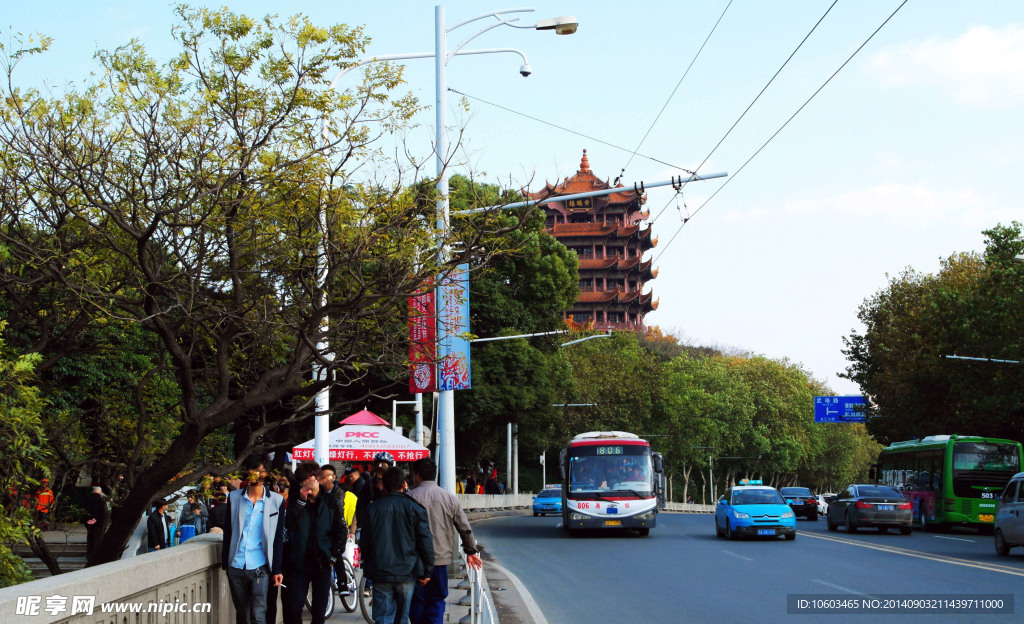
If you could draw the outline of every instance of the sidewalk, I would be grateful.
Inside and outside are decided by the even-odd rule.
[[[493,561],[484,544],[481,555],[484,560],[484,571],[488,586],[485,590],[491,595],[501,624],[546,624],[542,617],[537,621],[530,615],[531,611],[520,596],[513,583]],[[456,623],[469,614],[469,606],[458,603],[467,596],[468,589],[457,587],[462,579],[451,578],[449,584],[449,593],[445,617],[447,622]],[[354,613],[346,613],[339,600],[336,604],[335,613],[327,620],[328,624],[349,624],[365,622],[358,606]],[[495,510],[466,512],[470,522],[487,518],[530,514],[528,508],[514,510]],[[304,612],[304,622],[311,621],[308,612]]]

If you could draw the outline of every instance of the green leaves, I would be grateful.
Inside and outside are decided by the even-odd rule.
[[[959,433],[1020,439],[1024,416],[1024,366],[942,358],[948,355],[1024,361],[1024,264],[1013,259],[1024,250],[1021,224],[1015,221],[1009,226],[998,225],[988,231],[984,254],[957,253],[944,260],[937,275],[924,275],[909,269],[861,305],[858,316],[866,327],[863,334],[856,332],[844,339],[850,364],[845,375],[858,383],[872,397],[878,417],[868,427],[880,441],[890,442],[937,434]]]

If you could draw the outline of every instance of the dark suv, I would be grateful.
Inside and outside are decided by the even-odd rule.
[[[818,510],[816,497],[808,488],[798,487],[784,487],[779,490],[796,516],[803,516],[813,521],[818,520]]]

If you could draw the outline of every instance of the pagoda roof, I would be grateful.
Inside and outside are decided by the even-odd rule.
[[[586,237],[607,237],[624,238],[637,237],[641,239],[651,239],[651,227],[642,229],[638,226],[607,225],[598,223],[569,223],[567,224],[554,224],[547,232],[557,238]]]
[[[617,188],[621,188],[624,190],[612,193],[607,196],[609,203],[617,204],[635,202],[638,198],[642,201],[641,193],[636,190],[630,190],[620,184],[614,187],[606,181],[601,181],[590,169],[585,149],[583,155],[581,159],[580,168],[572,177],[566,177],[561,183],[553,184],[546,182],[544,188],[540,191],[535,193],[527,192],[528,196],[533,199],[545,199],[552,196],[565,195]]]
[[[656,302],[651,308],[652,291],[644,294],[639,289],[633,290],[626,290],[619,288],[614,288],[606,291],[590,292],[581,292],[576,301],[579,303],[588,303],[593,304],[597,303],[638,304],[643,308],[656,309],[657,305]]]

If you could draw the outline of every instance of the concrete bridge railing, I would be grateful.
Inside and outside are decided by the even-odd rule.
[[[169,549],[0,589],[0,622],[26,624],[154,624],[172,622],[179,624],[204,624],[233,621],[234,617],[226,576],[220,566],[221,534],[205,534]],[[104,606],[122,610],[104,612]]]

